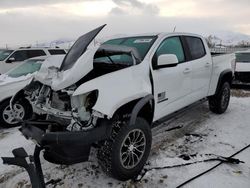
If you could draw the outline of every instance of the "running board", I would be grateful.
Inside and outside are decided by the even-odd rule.
[[[153,123],[152,128],[154,128],[163,123],[171,119],[172,119],[172,118],[184,113],[190,109],[194,108],[195,107],[200,105],[208,100],[207,98],[204,98],[200,100],[185,107],[168,115],[167,115],[162,118],[158,120]]]

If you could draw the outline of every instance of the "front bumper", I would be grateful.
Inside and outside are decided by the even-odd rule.
[[[54,122],[46,121],[28,121],[24,122],[21,128],[19,129],[26,138],[29,139],[34,140],[36,144],[36,148],[33,156],[28,156],[24,149],[20,148],[13,150],[14,157],[3,157],[4,164],[15,165],[25,168],[28,172],[33,188],[44,188],[45,186],[39,155],[40,155],[40,151],[44,150],[44,159],[52,163],[69,165],[73,164],[87,161],[89,157],[90,151],[92,144],[102,140],[106,139],[110,136],[111,132],[111,126],[109,120],[104,120],[100,125],[93,129],[88,131],[78,131],[74,132],[65,130],[62,126]],[[26,157],[29,157],[31,162],[27,163]],[[50,130],[50,132],[46,131]]]

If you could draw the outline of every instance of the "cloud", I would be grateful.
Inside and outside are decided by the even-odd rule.
[[[223,30],[228,31],[242,32],[246,34],[250,34],[250,26],[249,22],[250,14],[250,7],[249,0],[202,0],[198,1],[194,0],[133,0],[45,0],[0,0],[0,21],[1,25],[0,34],[0,47],[6,44],[20,44],[24,45],[39,42],[51,41],[60,38],[76,38],[88,31],[105,23],[109,25],[101,32],[100,36],[109,36],[115,34],[144,33],[149,32],[171,32],[176,25],[176,31],[183,32],[192,32],[200,34],[208,34]]]
[[[138,13],[150,15],[156,15],[159,13],[160,9],[155,5],[151,3],[144,3],[140,1],[136,0],[113,0],[113,2],[118,6],[114,8],[110,11],[110,14],[116,14],[121,15],[134,13]]]
[[[126,11],[121,8],[117,7],[114,8],[113,7],[109,13],[112,15],[126,15],[127,14]]]
[[[77,2],[90,1],[92,0],[0,0],[0,9],[7,9],[25,7],[39,6],[44,5],[50,5],[64,3],[72,3]],[[91,1],[95,1],[97,0],[93,0]]]

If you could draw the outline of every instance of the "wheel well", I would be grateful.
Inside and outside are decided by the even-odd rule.
[[[219,79],[216,91],[216,93],[218,93],[221,87],[224,82],[228,82],[230,85],[231,86],[233,78],[233,74],[231,70],[225,70],[227,71],[223,71],[220,76]]]
[[[233,77],[232,72],[228,72],[224,74],[221,79],[221,84],[227,81],[227,83],[228,81],[231,86],[232,82]]]
[[[146,121],[151,125],[153,120],[154,110],[154,101],[150,100],[152,101],[148,101],[140,110],[138,114],[138,116],[145,118]],[[116,114],[120,115],[127,114],[131,114],[133,109],[137,103],[141,98],[140,98],[127,103],[120,107],[115,113]]]

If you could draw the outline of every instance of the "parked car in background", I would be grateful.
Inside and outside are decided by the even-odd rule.
[[[25,60],[31,58],[41,56],[58,55],[67,53],[64,49],[56,48],[22,48],[14,50],[6,49],[0,49],[0,74],[6,73],[8,71],[12,68],[18,65]]]
[[[25,98],[14,105],[14,109],[17,113],[12,112],[9,104],[10,102],[10,98],[17,92],[21,89],[31,81],[35,73],[41,68],[42,64],[49,64],[50,61],[61,60],[64,58],[64,55],[59,55],[55,56],[43,56],[29,59],[25,61],[16,67],[4,74],[0,75],[0,126],[6,127],[10,127],[19,125],[17,119],[26,119],[32,116],[32,107],[28,101]]]
[[[246,50],[248,51],[236,52],[236,59],[234,67],[235,82],[238,83],[236,82],[250,83],[250,50]]]

